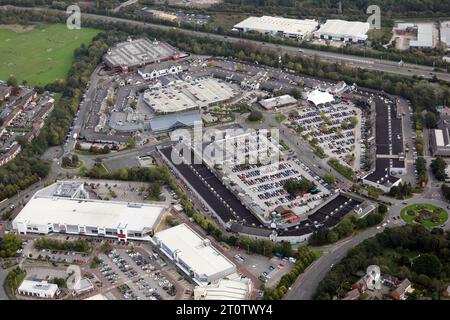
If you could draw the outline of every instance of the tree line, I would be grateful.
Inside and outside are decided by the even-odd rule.
[[[97,0],[97,5],[83,8],[84,12],[93,14],[104,15],[133,20],[183,28],[184,29],[241,37],[241,38],[294,46],[310,49],[361,56],[380,59],[385,59],[399,62],[400,61],[431,66],[444,69],[448,68],[448,63],[441,58],[443,52],[436,49],[430,49],[403,51],[397,50],[391,46],[385,47],[379,41],[379,39],[373,39],[372,48],[366,46],[363,48],[351,46],[347,46],[340,48],[328,45],[320,45],[304,41],[300,42],[296,40],[279,37],[258,33],[243,33],[224,28],[213,23],[200,25],[188,22],[181,22],[158,19],[144,13],[135,6],[131,6],[123,8],[118,12],[113,11],[108,9],[115,7],[110,4],[100,4]],[[62,2],[54,2],[48,7],[53,9],[66,10],[68,3]],[[383,23],[384,28],[393,28],[393,20],[388,19],[385,13]],[[365,11],[355,10],[360,16],[357,20],[366,20],[368,16]],[[276,9],[271,9],[270,14],[278,9],[283,8],[281,15],[285,15],[291,10],[288,8],[279,7]],[[15,3],[19,6],[23,6],[32,7],[31,1],[23,1],[28,4]],[[223,14],[222,9],[217,12],[213,8],[213,12],[207,11],[207,14]],[[244,11],[249,13],[255,10],[255,6]],[[324,15],[328,18],[333,18],[333,14],[328,13]],[[0,0],[0,3],[9,3],[9,0]],[[385,37],[388,41],[391,37]],[[341,15],[336,18],[343,18]],[[307,7],[312,7],[309,3]],[[261,10],[261,6],[256,10]],[[242,12],[242,7],[238,10]],[[295,16],[298,12],[299,11],[295,11]]]
[[[89,241],[83,239],[79,240],[69,241],[61,241],[54,239],[45,238],[41,238],[34,241],[34,247],[39,250],[46,249],[46,250],[69,251],[80,252],[85,253],[89,253],[92,249]]]
[[[417,298],[421,295],[427,295],[435,299],[439,299],[441,290],[448,285],[447,280],[450,275],[450,233],[441,229],[435,229],[431,231],[420,225],[408,225],[403,227],[389,228],[374,237],[367,239],[351,250],[345,258],[333,268],[319,284],[315,298],[329,300],[335,297],[342,298],[351,289],[348,280],[359,271],[365,271],[368,266],[374,264],[380,266],[382,274],[388,274],[402,279],[407,278],[412,282],[416,290],[411,299]]]
[[[423,110],[433,110],[435,106],[445,100],[450,93],[448,86],[444,84],[436,83],[390,74],[350,67],[343,63],[325,63],[316,58],[285,55],[279,60],[279,51],[262,47],[244,41],[237,43],[224,42],[203,37],[190,36],[176,30],[169,30],[165,31],[145,28],[127,23],[113,23],[101,20],[83,19],[84,25],[89,27],[109,30],[98,35],[89,46],[82,46],[75,51],[73,64],[66,81],[57,81],[42,88],[52,91],[61,92],[63,97],[56,103],[55,109],[40,136],[32,145],[28,155],[23,161],[12,162],[11,166],[29,162],[34,159],[34,163],[28,165],[28,170],[15,170],[0,168],[0,199],[11,196],[36,180],[48,174],[48,163],[41,162],[38,158],[48,146],[60,145],[64,140],[76,109],[79,103],[80,97],[93,70],[100,61],[102,56],[112,44],[125,40],[128,35],[143,36],[164,40],[181,49],[196,54],[202,54],[240,58],[246,61],[274,67],[286,67],[294,71],[315,77],[337,81],[343,80],[348,83],[355,83],[360,86],[383,91],[408,98],[412,103],[416,112]],[[56,11],[46,11],[9,9],[0,11],[0,23],[7,24],[29,24],[38,22],[53,23],[60,23],[65,22],[66,14]],[[27,178],[29,180],[24,182],[19,187],[18,182]]]
[[[315,231],[309,239],[309,244],[313,246],[320,246],[334,243],[342,239],[350,236],[357,230],[361,230],[380,224],[384,219],[387,208],[384,204],[380,204],[378,208],[378,212],[369,213],[364,218],[359,218],[355,215],[345,218],[337,225],[333,228],[323,228],[317,231]]]
[[[0,168],[0,201],[7,198],[11,197],[47,176],[50,170],[50,162],[39,159],[49,146],[61,145],[64,141],[84,90],[92,72],[99,63],[103,55],[112,44],[126,39],[126,34],[116,30],[98,34],[89,46],[82,45],[75,51],[72,65],[65,80],[58,80],[43,87],[39,86],[35,88],[39,94],[46,90],[60,93],[61,97],[55,103],[55,108],[48,118],[38,138],[34,140],[31,144],[21,141],[23,150],[15,159]],[[27,25],[38,22],[50,23],[65,23],[65,16],[61,14],[48,14],[43,12],[8,10],[0,10],[0,24],[20,24]]]

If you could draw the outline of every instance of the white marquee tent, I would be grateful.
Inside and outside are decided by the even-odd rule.
[[[313,103],[317,106],[323,104],[329,103],[334,101],[334,96],[327,92],[323,92],[318,90],[315,90],[310,93],[309,94],[307,100]]]

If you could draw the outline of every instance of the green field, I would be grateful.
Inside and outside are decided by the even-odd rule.
[[[24,28],[19,26],[0,26],[0,80],[6,80],[9,76],[14,75],[20,83],[26,79],[31,85],[44,85],[52,82],[57,79],[65,79],[72,62],[74,50],[79,47],[82,43],[89,44],[92,40],[100,31],[95,29],[85,28],[78,30],[68,30],[65,25],[60,24],[56,25],[42,25]]]

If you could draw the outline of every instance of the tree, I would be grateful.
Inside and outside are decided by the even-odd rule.
[[[296,99],[300,99],[302,98],[302,94],[301,91],[296,88],[292,88],[294,89],[291,89],[290,94],[292,96]]]
[[[261,112],[257,110],[252,110],[249,116],[248,117],[248,121],[255,122],[261,121],[263,120],[263,116],[262,112]]]
[[[386,213],[388,209],[386,205],[382,203],[378,206],[378,212],[382,214],[385,214]]]
[[[450,186],[444,183],[445,184],[442,184],[441,190],[445,199],[448,201],[450,201]]]
[[[63,157],[62,162],[63,167],[70,167],[72,166],[72,162],[71,158],[68,157],[68,156],[64,156],[66,157]]]
[[[129,142],[128,144],[128,148],[132,149],[132,148],[136,147],[137,141],[136,143],[136,138],[134,137],[132,137]]]
[[[350,118],[350,123],[352,127],[355,127],[358,123],[358,118],[355,116],[354,116]]]
[[[334,243],[339,240],[339,234],[335,231],[331,230],[333,231],[329,231],[327,237],[327,241],[330,243]]]
[[[107,254],[112,251],[113,248],[112,247],[108,242],[106,242],[101,245],[100,250],[102,253]]]
[[[108,97],[107,100],[107,105],[110,107],[114,106],[114,102],[113,97]]]
[[[11,87],[16,87],[18,86],[18,82],[15,76],[10,76],[7,80],[7,85]]]
[[[18,249],[22,246],[22,242],[21,238],[14,234],[10,233],[5,235],[0,243],[0,258],[4,258],[11,257],[15,255]]]
[[[329,173],[325,173],[324,178],[323,176],[324,181],[328,183],[329,184],[333,185],[335,182],[335,178],[333,174]]]
[[[314,187],[314,183],[306,179],[294,180],[296,179],[290,179],[285,182],[284,187],[287,192],[292,195],[297,196],[297,195],[306,193],[308,190]]]
[[[73,167],[74,166],[78,166],[79,162],[79,158],[78,155],[74,154],[72,156],[71,162]]]
[[[430,166],[434,175],[438,181],[445,181],[446,177],[446,175],[445,170],[447,166],[446,161],[441,158],[442,157],[437,157],[436,159],[432,161]]]
[[[334,230],[338,233],[339,237],[339,239],[346,237],[352,234],[353,230],[354,230],[354,226],[350,219],[343,219],[335,228]]]
[[[427,128],[433,129],[437,127],[437,120],[436,115],[432,112],[428,111],[425,117],[425,123]]]
[[[412,267],[413,271],[417,272],[419,274],[423,274],[427,275],[431,277],[437,277],[440,275],[442,268],[442,264],[438,258],[433,254],[429,254],[427,253],[421,255],[415,259],[413,260]]]

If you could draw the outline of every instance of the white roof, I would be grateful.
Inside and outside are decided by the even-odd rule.
[[[320,28],[317,32],[320,34],[328,35],[336,37],[345,37],[354,38],[367,39],[367,34],[371,25],[367,22],[353,21],[348,21],[336,19],[329,19]]]
[[[178,258],[191,268],[191,270],[200,275],[210,276],[227,270],[231,270],[230,273],[235,272],[235,265],[211,245],[208,239],[203,239],[184,223],[179,225],[156,233],[154,237],[158,240],[173,253],[177,252]]]
[[[433,25],[430,23],[420,23],[416,24],[418,29],[417,34],[417,40],[414,40],[410,41],[410,46],[415,47],[433,47]]]
[[[82,278],[74,285],[73,290],[74,290],[78,293],[79,292],[81,293],[87,291],[95,289],[91,281],[87,278]]]
[[[313,90],[308,96],[307,100],[313,103],[317,106],[322,104],[329,103],[334,101],[334,96],[327,92],[323,92],[318,90]]]
[[[297,100],[289,95],[283,95],[281,96],[275,97],[263,100],[260,101],[260,103],[263,107],[267,109],[271,109],[275,107],[280,107],[289,104],[293,104],[297,102]]]
[[[105,295],[101,294],[97,294],[97,295],[92,296],[85,299],[83,300],[109,300]]]
[[[235,96],[237,92],[234,87],[221,80],[209,77],[204,77],[191,80],[176,80],[162,87],[155,86],[148,90],[144,94],[144,100],[154,111],[162,113],[170,113],[202,108],[225,101]],[[163,76],[160,80],[164,78]]]
[[[436,144],[436,145],[441,147],[445,146],[444,138],[443,133],[443,131],[439,129],[435,129],[434,132],[435,132]]]
[[[53,224],[54,223],[94,227],[109,228],[114,229],[120,227],[135,231],[140,231],[146,228],[153,228],[165,208],[163,205],[149,204],[134,204],[123,202],[103,201],[99,200],[79,199],[53,197],[36,194],[27,204],[18,215],[15,219],[13,223],[22,222],[33,225]]]
[[[450,47],[450,22],[446,22],[441,24],[441,41],[445,43]]]
[[[201,300],[245,300],[249,292],[249,284],[245,281],[221,279],[217,283],[202,287],[196,287],[194,290],[202,294]]]
[[[280,31],[284,33],[290,34],[303,35],[311,33],[316,29],[319,24],[316,20],[312,20],[308,19],[304,20],[296,19],[291,19],[279,17],[265,16],[260,17],[250,17],[242,21],[234,26],[234,28],[250,29],[262,32],[270,32],[268,31],[276,32]]]
[[[48,295],[53,295],[57,293],[58,287],[56,284],[45,282],[47,281],[42,281],[23,280],[23,281],[17,290],[22,291],[40,293],[45,293]]]

